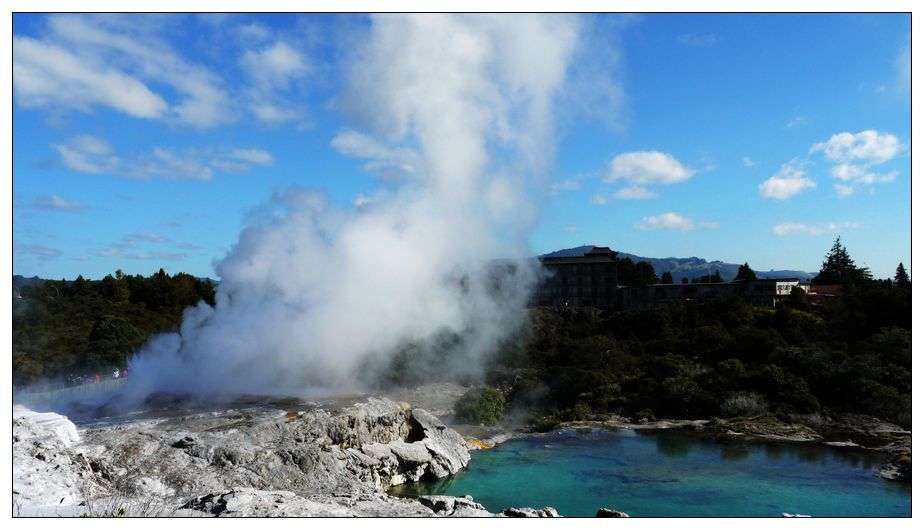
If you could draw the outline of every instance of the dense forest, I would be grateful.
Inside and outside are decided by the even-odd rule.
[[[539,423],[592,418],[607,412],[638,418],[691,418],[726,417],[769,412],[780,416],[809,415],[823,411],[845,411],[869,414],[911,428],[911,283],[901,263],[893,279],[873,280],[867,270],[855,266],[838,238],[823,262],[818,283],[842,285],[842,295],[818,306],[810,306],[802,288],[774,308],[757,308],[736,297],[714,299],[703,303],[682,303],[633,312],[534,308],[525,338],[508,342],[488,366],[486,388],[469,394],[456,410],[474,421],[499,420],[498,402],[507,414],[520,414]]]
[[[184,273],[169,276],[162,270],[148,277],[124,275],[121,270],[98,281],[85,280],[82,276],[73,281],[57,280],[33,281],[14,290],[12,360],[14,385],[18,386],[43,378],[64,378],[70,374],[107,373],[126,366],[126,358],[139,348],[153,334],[178,330],[184,309],[202,301],[214,304],[215,289],[212,283]]]

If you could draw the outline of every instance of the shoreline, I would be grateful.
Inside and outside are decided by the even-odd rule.
[[[679,429],[713,436],[719,439],[749,442],[771,442],[819,445],[836,448],[840,447],[880,452],[891,455],[890,460],[881,466],[876,474],[883,479],[911,483],[911,432],[869,416],[846,413],[832,416],[830,423],[817,430],[802,423],[782,421],[769,414],[747,418],[717,419],[665,419],[648,422],[635,422],[627,418],[616,416],[606,420],[583,420],[562,422],[549,429],[598,429],[616,431],[621,429],[636,430],[656,430]],[[463,436],[470,447],[470,451],[487,450],[507,441],[541,434],[548,431],[496,428],[490,437],[480,438],[468,435],[474,426],[449,426],[462,429]]]

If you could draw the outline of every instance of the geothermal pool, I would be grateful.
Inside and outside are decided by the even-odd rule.
[[[564,516],[594,516],[598,508],[604,507],[626,512],[635,517],[708,516],[758,516],[779,517],[783,512],[819,516],[911,516],[911,486],[879,478],[875,474],[886,455],[860,449],[784,443],[726,442],[684,431],[615,431],[595,430],[588,433],[563,430],[504,443],[490,450],[475,452],[467,470],[447,480],[394,488],[390,493],[403,496],[432,494],[471,495],[491,512],[510,507],[554,507]]]

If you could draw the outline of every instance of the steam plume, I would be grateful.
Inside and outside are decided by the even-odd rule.
[[[519,323],[536,271],[522,263],[498,282],[496,257],[528,256],[524,235],[536,216],[527,184],[549,161],[554,152],[553,103],[564,84],[579,32],[576,18],[542,16],[384,15],[375,17],[346,72],[347,86],[337,105],[351,118],[356,130],[343,130],[331,144],[345,153],[370,159],[368,167],[382,170],[382,190],[353,212],[332,207],[321,191],[299,188],[277,195],[241,234],[237,245],[216,268],[221,279],[214,309],[204,304],[186,311],[180,333],[157,336],[132,362],[133,387],[142,392],[158,390],[203,393],[305,394],[314,391],[357,388],[357,374],[369,366],[381,365],[408,343],[436,345],[441,336],[457,338],[438,347],[451,348],[454,367],[472,367]]]

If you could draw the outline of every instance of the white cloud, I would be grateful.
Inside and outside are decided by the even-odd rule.
[[[866,130],[855,134],[847,132],[835,134],[828,141],[816,143],[812,147],[809,153],[822,152],[829,161],[839,163],[858,161],[876,165],[889,161],[902,151],[903,147],[895,135],[880,132],[873,130]]]
[[[816,185],[814,181],[806,177],[806,173],[799,162],[795,161],[790,161],[782,166],[780,170],[770,178],[759,185],[759,193],[765,198],[770,198],[780,200],[786,200],[798,194],[807,189],[815,188]]]
[[[242,69],[252,83],[252,87],[246,91],[251,112],[261,121],[273,123],[304,119],[306,112],[296,103],[288,100],[283,94],[289,88],[292,81],[307,76],[311,71],[311,66],[306,58],[289,44],[280,40],[271,45],[256,51],[250,50],[244,53],[239,62]]]
[[[742,161],[743,165],[747,167],[752,167],[757,164],[749,157],[745,155],[742,159]]]
[[[654,199],[659,196],[643,186],[629,186],[621,189],[610,194],[596,194],[592,200],[593,204],[603,205],[615,200],[643,200]]]
[[[572,234],[577,232],[577,227],[575,226],[566,226],[568,227],[564,227],[564,231]]]
[[[274,164],[274,157],[266,151],[261,149],[233,149],[230,153],[230,157],[256,165],[269,166]]]
[[[816,236],[831,233],[845,229],[855,229],[861,227],[860,223],[853,222],[833,223],[826,223],[811,225],[795,222],[787,222],[773,226],[773,233],[780,237],[792,234],[801,234],[811,236]]]
[[[105,140],[87,135],[81,135],[61,144],[54,145],[66,167],[78,172],[94,174],[104,174],[145,180],[158,177],[176,180],[194,180],[207,181],[212,179],[215,170],[241,172],[249,170],[255,165],[267,166],[274,164],[274,157],[265,150],[254,148],[236,148],[219,150],[211,149],[202,150],[188,149],[178,153],[170,149],[156,147],[149,153],[138,156],[130,160],[123,159],[113,153],[112,149]]]
[[[855,188],[853,186],[841,184],[834,184],[834,188],[838,197],[846,197],[851,195],[855,192]]]
[[[657,230],[662,229],[688,231],[694,229],[696,225],[692,219],[684,217],[674,212],[669,212],[656,216],[649,216],[643,217],[642,224],[636,226],[642,230]]]
[[[391,147],[363,133],[348,130],[338,133],[331,141],[331,146],[343,155],[370,160],[363,167],[365,171],[376,175],[384,181],[395,181],[407,177],[415,176],[424,177],[417,169],[422,162],[417,152],[409,148]]]
[[[669,154],[656,151],[640,151],[621,154],[615,157],[610,164],[610,170],[603,180],[610,183],[622,180],[638,185],[655,184],[670,184],[684,181],[688,179],[694,174],[694,170],[684,166]]]
[[[32,204],[32,207],[44,211],[59,211],[80,212],[88,206],[77,201],[71,201],[63,198],[57,195],[39,195]]]
[[[869,165],[855,165],[844,163],[833,167],[829,171],[832,176],[841,181],[867,185],[879,183],[885,183],[894,181],[897,176],[897,171],[893,171],[884,174],[867,171]]]
[[[258,84],[268,88],[287,87],[291,79],[303,76],[309,73],[310,69],[307,60],[299,53],[285,42],[277,41],[276,43],[259,51],[247,51],[241,59],[241,66],[252,80]]]
[[[720,38],[714,34],[710,33],[691,32],[683,34],[677,36],[677,41],[681,44],[694,47],[706,47],[716,45],[720,40]]]
[[[14,82],[17,102],[24,107],[40,107],[74,109],[87,112],[98,106],[108,107],[138,118],[160,119],[201,128],[210,127],[234,121],[233,100],[222,86],[222,80],[206,68],[185,61],[148,30],[151,17],[118,19],[112,16],[54,15],[48,18],[47,33],[41,40],[24,37],[14,37]],[[155,93],[154,85],[169,86],[173,101],[167,101],[166,93]]]
[[[97,106],[104,106],[120,111],[137,118],[159,118],[164,116],[168,108],[167,103],[137,78],[107,66],[104,61],[96,61],[78,57],[65,48],[26,37],[13,37],[13,84],[16,101],[24,108],[48,107],[57,108],[71,108],[86,112]]]

